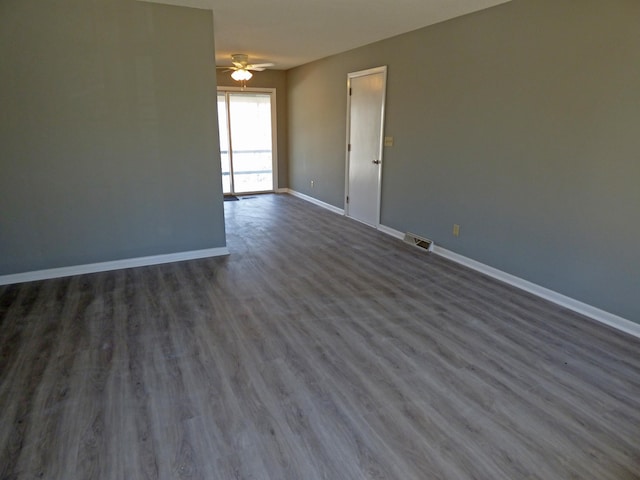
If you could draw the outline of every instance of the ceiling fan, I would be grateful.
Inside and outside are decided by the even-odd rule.
[[[263,71],[268,67],[274,66],[274,63],[250,64],[248,62],[248,55],[244,54],[232,54],[231,57],[233,65],[228,67],[216,67],[228,71],[232,71],[231,77],[236,81],[245,82],[253,77],[251,71]]]

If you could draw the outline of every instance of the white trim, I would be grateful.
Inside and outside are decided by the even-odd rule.
[[[301,193],[291,189],[282,189],[293,196],[297,197],[311,203],[324,208],[340,215],[344,215],[344,210],[327,203],[321,201],[315,198]]]
[[[404,240],[404,235],[403,233],[399,231],[381,224],[378,226],[378,230],[397,239]]]
[[[272,189],[263,191],[253,192],[244,192],[240,193],[230,192],[234,195],[245,195],[253,193],[269,193],[278,191],[278,166],[279,162],[278,155],[277,118],[277,89],[270,87],[247,87],[225,86],[217,86],[217,93],[223,93],[225,96],[225,102],[227,110],[227,125],[230,126],[230,110],[229,93],[262,93],[270,95],[270,100],[272,140]],[[233,191],[233,162],[231,162],[231,185]],[[230,129],[226,128],[229,136],[229,145],[231,150],[232,146]]]
[[[640,338],[640,324],[618,316],[579,301],[495,268],[456,253],[439,246],[432,244],[433,253],[482,273],[556,304],[631,335]],[[404,240],[404,233],[386,226],[381,225],[377,228],[382,232],[399,239]]]
[[[386,72],[387,68],[387,66],[382,66],[378,67],[375,67],[361,71],[353,72],[348,73],[348,78],[354,78],[371,75],[374,74]]]
[[[568,309],[586,316],[592,319],[638,338],[640,338],[640,324],[597,308],[556,292],[495,268],[456,253],[439,246],[433,244],[432,252],[443,257],[482,273]],[[332,206],[289,189],[288,193],[324,207],[334,211],[339,210]],[[390,227],[380,224],[377,230],[400,240],[404,239],[403,233]]]
[[[104,262],[57,268],[13,274],[0,276],[0,285],[4,285],[71,276],[145,266],[155,265],[211,257],[229,255],[228,247],[220,247],[200,250],[126,259]]]
[[[276,91],[276,88],[272,87],[249,87],[229,86],[217,85],[217,91],[220,92],[222,91],[227,92],[240,92],[240,93],[244,92],[267,93],[271,93]],[[140,1],[146,1],[144,0],[137,0]]]
[[[269,89],[271,96],[271,103],[270,107],[271,111],[272,143],[272,179],[273,191],[277,191],[279,180],[278,181],[279,173],[278,169],[279,161],[278,151],[277,112],[278,107],[277,100],[277,88]]]
[[[434,253],[448,259],[516,287],[571,310],[591,318],[599,322],[634,336],[640,339],[640,324],[626,319],[579,301],[523,279],[443,248],[436,245],[433,250]]]

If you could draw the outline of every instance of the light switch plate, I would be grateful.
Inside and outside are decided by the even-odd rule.
[[[385,147],[389,147],[393,146],[393,137],[391,136],[388,136],[384,137],[384,145]]]

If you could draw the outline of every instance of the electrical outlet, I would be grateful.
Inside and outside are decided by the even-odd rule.
[[[456,237],[458,237],[460,233],[460,225],[456,224],[454,224],[453,227],[453,235]]]
[[[394,140],[392,136],[385,136],[384,139],[384,146],[387,147],[392,147],[393,145]]]
[[[314,186],[314,180],[311,180],[310,182],[310,186],[313,190]]]

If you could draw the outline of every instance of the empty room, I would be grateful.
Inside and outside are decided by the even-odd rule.
[[[0,2],[0,479],[598,479],[640,479],[640,188],[640,3],[636,0],[353,0],[320,2],[235,0],[4,0]]]

